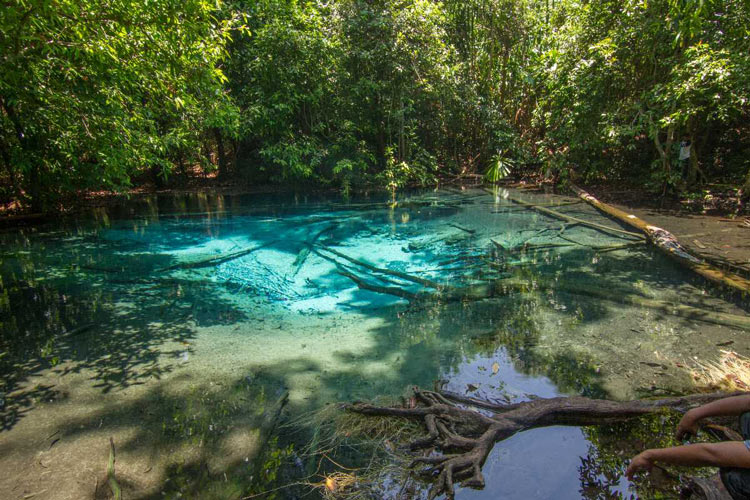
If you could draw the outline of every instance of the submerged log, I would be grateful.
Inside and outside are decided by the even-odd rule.
[[[513,202],[526,208],[534,210],[551,217],[571,223],[586,226],[604,233],[620,237],[627,236],[635,238],[644,238],[641,234],[628,231],[588,221],[572,216],[555,211],[549,208],[531,203],[521,199],[510,196],[507,198]]]
[[[498,279],[490,282],[457,287],[436,283],[406,274],[375,267],[368,264],[366,268],[405,280],[422,284],[425,280],[434,290],[411,291],[399,286],[381,286],[367,280],[344,268],[333,260],[337,264],[338,273],[350,279],[361,289],[394,296],[414,302],[423,301],[451,302],[476,301],[506,296],[512,293],[549,290],[591,297],[596,299],[648,308],[667,314],[691,320],[743,329],[750,329],[750,317],[700,308],[684,304],[667,302],[624,291],[620,292],[610,289],[600,289],[590,286],[583,286],[570,283],[550,283],[538,282],[532,283],[524,280]]]
[[[320,245],[316,245],[316,254],[325,259],[333,262],[337,264],[336,260],[320,253],[321,250],[332,254],[358,266],[373,272],[391,276],[435,289],[442,289],[443,285],[434,281],[393,270],[378,267],[347,255],[332,248]]]
[[[216,266],[221,264],[250,254],[261,249],[265,248],[277,243],[279,240],[274,240],[264,244],[227,254],[196,261],[180,263],[160,269],[159,272],[163,272],[182,269],[190,269]]]
[[[750,316],[733,314],[686,305],[668,302],[630,293],[613,293],[613,290],[605,290],[587,286],[579,286],[571,284],[561,284],[556,288],[558,291],[587,296],[598,299],[643,307],[656,310],[666,314],[691,320],[743,329],[750,329]]]
[[[311,239],[305,243],[299,252],[293,264],[294,269],[291,276],[296,276],[306,261],[309,256],[313,246],[320,238],[324,234],[331,231],[338,226],[335,224],[331,224],[313,235]]]
[[[447,392],[427,391],[414,387],[414,396],[418,404],[414,407],[381,407],[363,403],[345,405],[346,410],[364,415],[416,419],[422,420],[427,430],[426,436],[409,444],[411,450],[437,449],[443,453],[418,456],[412,461],[410,468],[420,464],[428,466],[423,472],[434,481],[429,496],[431,500],[442,494],[453,499],[455,483],[474,488],[484,488],[484,479],[481,469],[495,444],[525,430],[554,425],[585,426],[616,423],[670,409],[683,412],[691,408],[732,395],[724,393],[701,394],[655,400],[638,400],[621,402],[580,397],[562,397],[536,400],[506,405],[475,401],[471,398],[459,397]]]
[[[600,201],[590,194],[575,185],[571,188],[577,193],[579,197],[601,211],[629,226],[641,231],[658,249],[677,262],[712,282],[722,284],[746,293],[750,291],[750,280],[736,274],[724,271],[693,255],[669,232],[661,228],[651,225],[634,215],[625,212]]]

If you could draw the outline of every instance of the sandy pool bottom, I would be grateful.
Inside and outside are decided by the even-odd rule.
[[[102,385],[100,371],[68,361],[43,371],[25,381],[8,399],[24,400],[16,425],[0,434],[0,498],[38,498],[61,499],[104,498],[111,494],[106,480],[111,438],[116,448],[116,476],[128,499],[158,497],[163,490],[182,491],[190,498],[192,485],[179,483],[181,476],[224,476],[226,487],[192,491],[192,498],[239,498],[242,493],[232,481],[232,474],[251,474],[266,442],[278,399],[288,390],[287,418],[316,410],[327,403],[402,394],[409,385],[431,386],[438,380],[448,388],[481,397],[524,399],[527,395],[552,396],[564,393],[587,393],[623,399],[667,391],[689,391],[691,380],[683,365],[693,359],[713,359],[723,344],[742,354],[750,351],[750,343],[743,332],[722,326],[693,323],[649,310],[606,304],[606,313],[591,321],[556,306],[556,300],[539,291],[520,300],[492,300],[470,304],[451,304],[409,309],[404,302],[380,309],[331,313],[303,313],[249,298],[264,313],[246,322],[206,327],[187,322],[183,328],[191,333],[189,341],[168,341],[154,348],[154,363],[127,365],[129,384]],[[544,467],[530,459],[518,463],[518,467]],[[586,442],[576,433],[578,443]]]

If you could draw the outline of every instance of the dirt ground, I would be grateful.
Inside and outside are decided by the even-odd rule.
[[[686,247],[697,256],[701,256],[736,267],[750,273],[750,226],[743,224],[743,217],[734,217],[724,214],[714,215],[695,213],[679,207],[657,208],[649,201],[623,195],[602,193],[592,188],[591,194],[610,204],[635,215],[650,224],[663,228],[670,232]]]

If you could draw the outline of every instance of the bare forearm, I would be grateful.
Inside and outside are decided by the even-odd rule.
[[[750,452],[745,446],[743,442],[724,442],[720,443],[705,443],[680,446],[669,448],[648,450],[643,453],[645,458],[650,462],[658,462],[678,465],[693,466],[738,467],[750,468]]]
[[[750,394],[735,396],[726,398],[712,402],[694,409],[688,412],[695,421],[706,418],[716,416],[720,416],[739,415],[750,410]]]

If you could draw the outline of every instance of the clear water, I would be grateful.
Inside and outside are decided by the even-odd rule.
[[[618,298],[635,295],[739,315],[746,314],[742,300],[717,292],[643,245],[611,249],[633,239],[570,225],[512,203],[508,195],[548,205],[563,213],[613,227],[619,227],[587,206],[565,197],[504,191],[448,190],[368,199],[334,200],[305,196],[233,196],[201,195],[149,199],[48,225],[0,232],[0,368],[3,378],[0,387],[0,498],[14,498],[43,491],[43,498],[105,498],[110,436],[117,445],[116,474],[129,498],[236,498],[294,478],[293,469],[315,471],[284,447],[299,436],[263,437],[275,401],[288,389],[287,421],[319,409],[330,402],[403,395],[409,386],[441,386],[456,392],[503,402],[566,394],[627,398],[689,390],[691,381],[684,364],[717,358],[722,345],[747,355],[750,343],[740,328],[692,321],[654,308],[622,304]],[[587,429],[554,427],[525,432],[497,445],[484,468],[488,485],[484,491],[459,490],[457,498],[625,498],[648,491],[622,478],[622,461],[640,445]],[[469,293],[494,287],[494,296],[482,301],[427,294],[435,289],[372,268],[401,272]],[[292,498],[305,489],[287,489],[275,495]],[[347,273],[365,282],[362,288]]]

